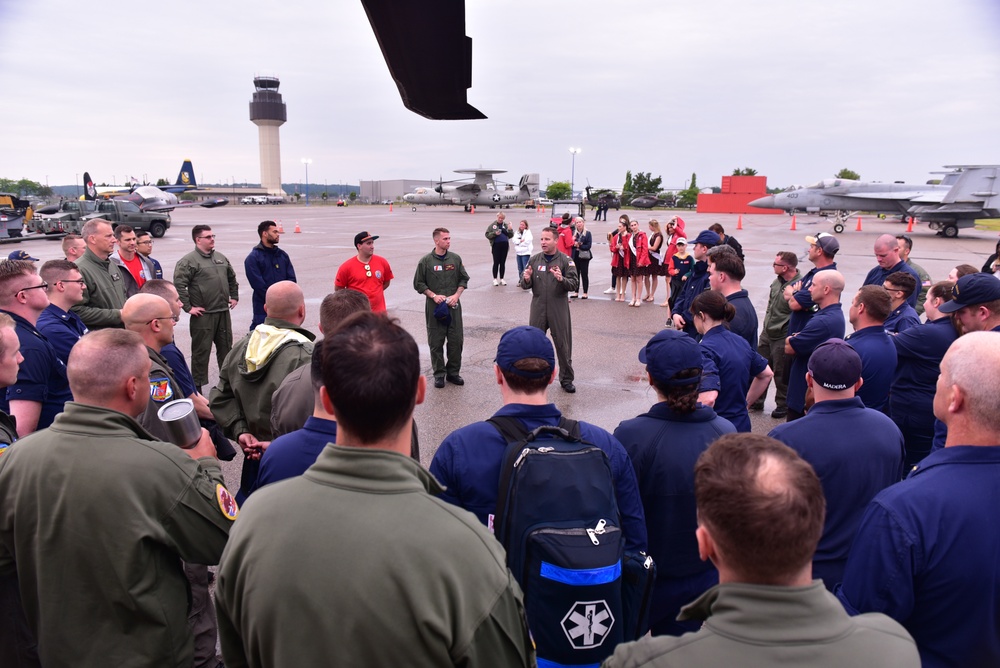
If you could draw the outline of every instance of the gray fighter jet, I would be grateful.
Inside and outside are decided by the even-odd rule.
[[[790,212],[834,212],[836,216],[835,232],[843,232],[844,221],[862,211],[899,214],[903,216],[914,216],[917,220],[928,223],[932,229],[949,238],[957,237],[959,228],[973,227],[976,219],[1000,217],[1000,191],[996,182],[1000,169],[999,165],[951,165],[939,184],[869,183],[846,179],[827,179],[806,187],[793,188],[780,193],[753,200],[749,205],[757,208],[776,208]]]

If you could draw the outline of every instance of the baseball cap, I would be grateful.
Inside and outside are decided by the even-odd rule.
[[[550,376],[555,365],[554,351],[553,346],[542,330],[529,326],[521,326],[510,329],[503,334],[498,345],[495,361],[502,371],[507,371],[525,378],[544,378]],[[518,369],[513,365],[518,361],[531,358],[537,358],[545,360],[548,364],[548,370],[535,372]]]
[[[23,250],[19,250],[10,253],[7,259],[14,260],[20,260],[37,262],[39,258],[33,258],[30,254]]]
[[[692,243],[697,244],[701,244],[710,247],[714,247],[720,243],[720,238],[718,234],[710,230],[703,230]]]
[[[820,233],[815,236],[807,236],[806,241],[811,245],[816,245],[827,255],[833,257],[840,249],[840,244],[836,237],[828,233]]]
[[[354,242],[355,247],[366,241],[371,240],[373,241],[381,237],[375,236],[370,235],[367,231],[363,231],[355,235]]]
[[[684,237],[679,237],[676,241],[676,245],[680,246],[681,245],[687,245],[687,239]]]
[[[861,378],[862,370],[862,362],[860,357],[850,344],[840,338],[833,338],[819,345],[813,352],[809,359],[807,366],[809,372],[817,384],[826,389],[839,391],[852,387]]]
[[[684,332],[671,329],[663,329],[653,336],[639,352],[638,357],[639,361],[645,364],[648,372],[660,383],[667,385],[686,385],[700,382],[700,374],[691,378],[672,379],[678,372],[691,368],[703,368],[701,351],[698,343],[690,336]]]
[[[958,280],[952,290],[952,300],[944,303],[938,309],[943,313],[953,313],[965,307],[1000,300],[1000,280],[992,274],[980,273],[964,275]]]

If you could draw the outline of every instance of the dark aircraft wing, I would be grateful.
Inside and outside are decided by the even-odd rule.
[[[139,204],[139,208],[143,211],[164,212],[168,212],[178,208],[184,208],[198,206],[209,208],[213,208],[227,205],[229,200],[222,198],[201,201],[183,201],[176,204],[171,204],[150,202]]]
[[[472,40],[465,33],[465,0],[361,0],[390,71],[399,90],[404,106],[417,114],[435,120],[485,119],[485,115],[467,102],[467,90],[472,84]]]

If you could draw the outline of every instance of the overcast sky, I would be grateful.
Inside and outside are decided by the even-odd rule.
[[[283,182],[304,181],[303,157],[312,158],[308,176],[313,184],[394,178],[458,178],[451,170],[479,166],[506,169],[509,182],[528,172],[539,172],[542,182],[570,179],[572,145],[583,149],[575,160],[575,184],[621,188],[627,169],[662,175],[664,186],[682,186],[694,171],[705,188],[736,167],[755,167],[774,186],[810,183],[848,166],[867,180],[923,182],[944,164],[1000,164],[1000,2],[993,0],[843,0],[822,3],[785,0],[632,1],[554,0],[468,0],[466,33],[473,39],[473,83],[468,100],[490,118],[478,121],[429,121],[404,108],[358,0],[147,2],[44,0],[0,0],[0,178],[28,178],[53,185],[72,184],[85,169],[98,182],[138,177],[175,179],[182,158],[192,158],[199,182],[260,182],[257,131],[247,117],[255,74],[279,76],[289,121],[280,129]]]

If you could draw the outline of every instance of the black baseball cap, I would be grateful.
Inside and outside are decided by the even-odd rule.
[[[355,235],[354,242],[355,247],[369,240],[373,241],[379,238],[379,236],[374,236],[370,235],[367,231],[363,231]]]

